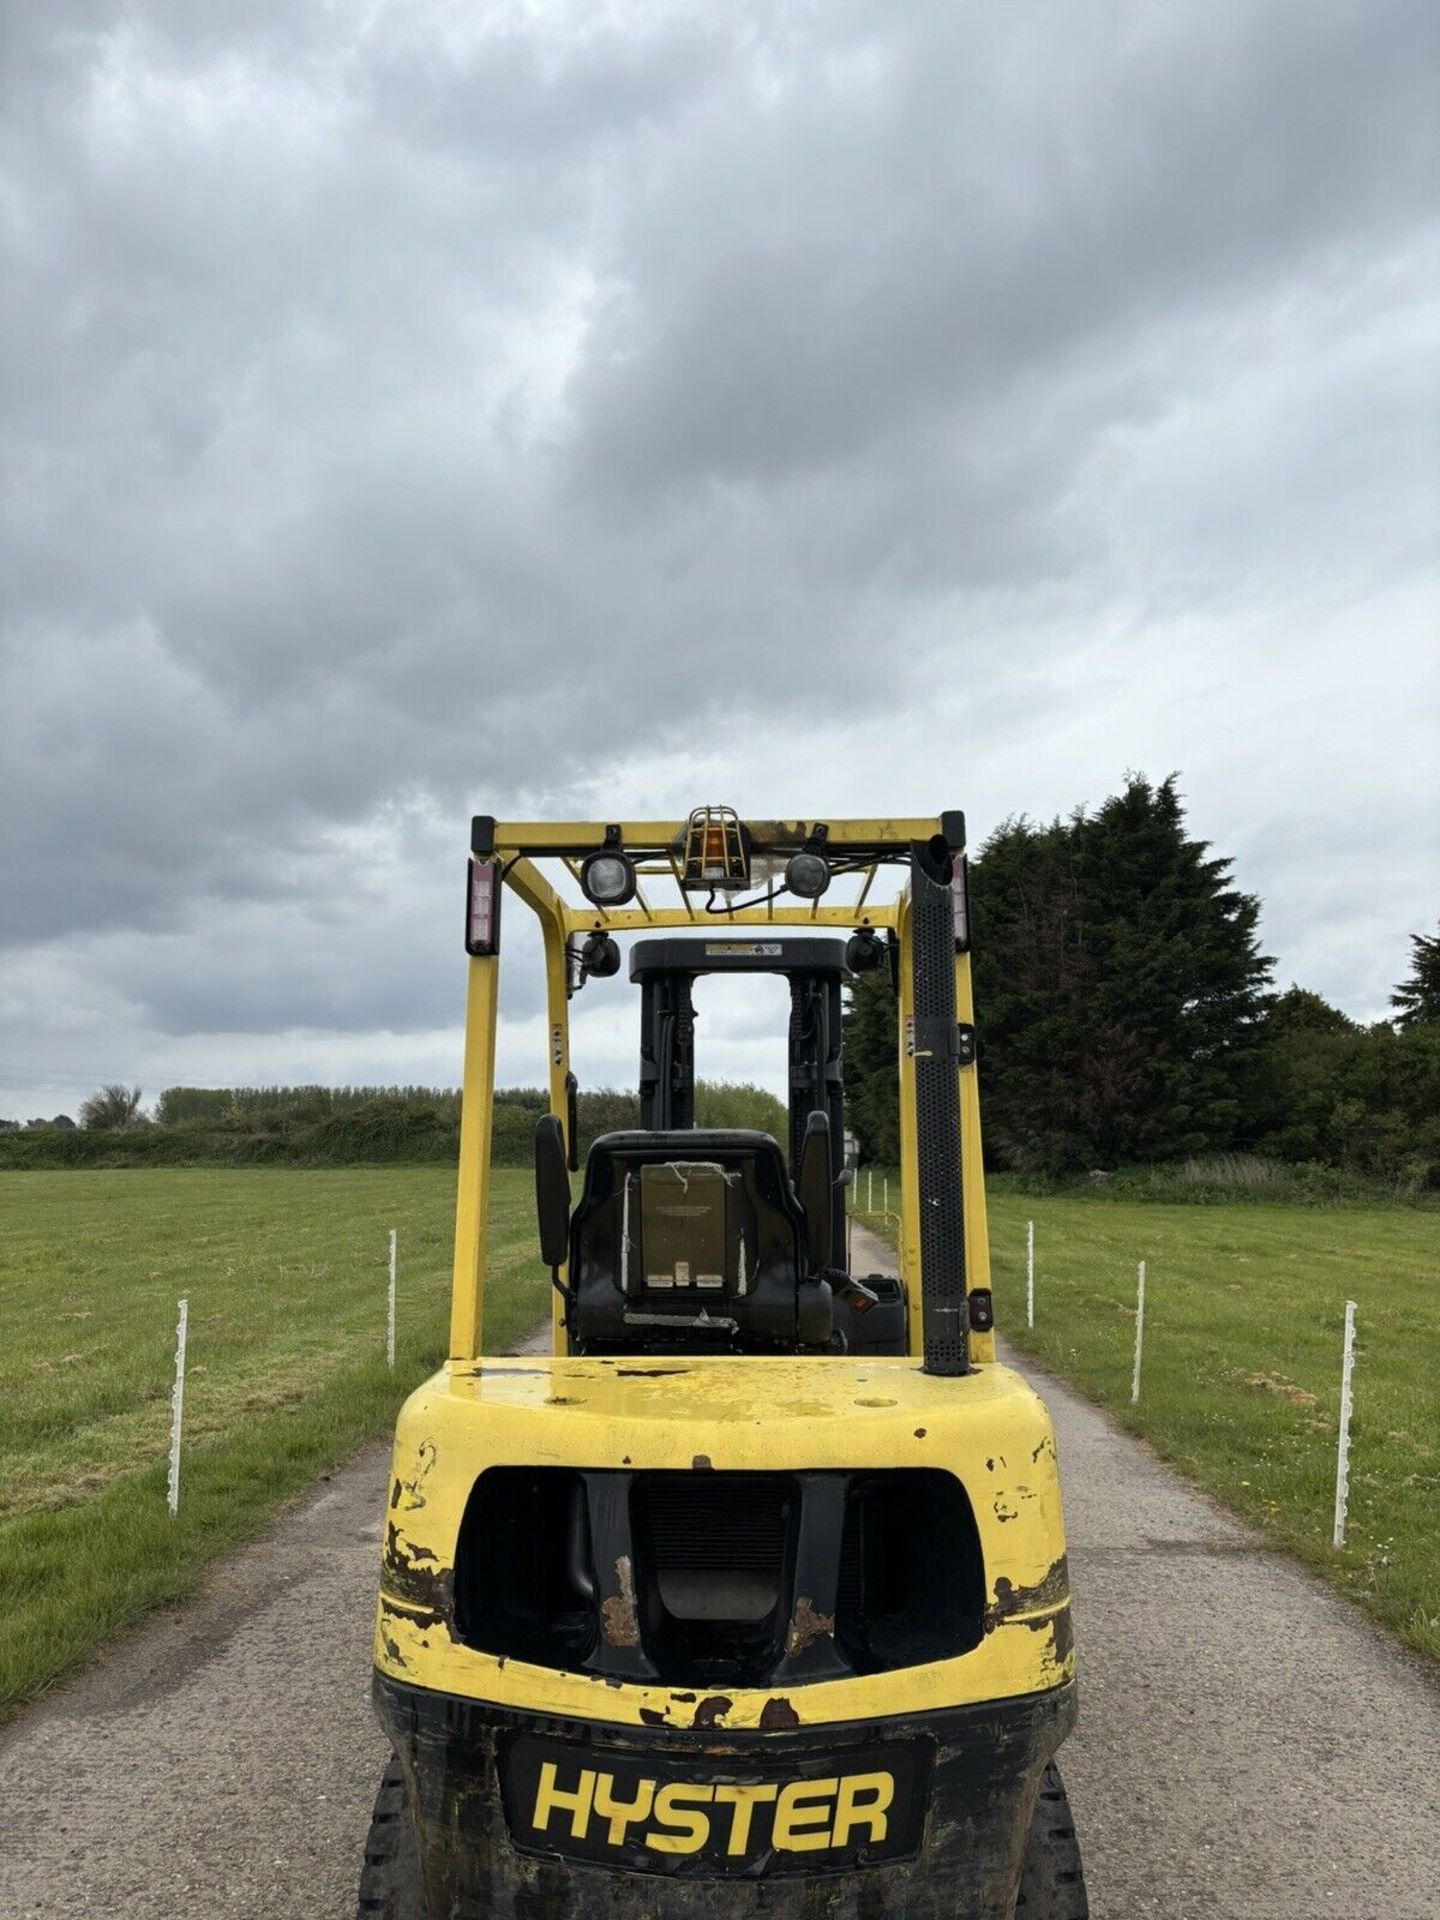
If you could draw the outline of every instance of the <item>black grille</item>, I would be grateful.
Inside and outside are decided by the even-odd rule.
[[[709,1689],[805,1682],[916,1664],[964,1653],[981,1638],[985,1587],[978,1532],[963,1484],[942,1471],[731,1473],[706,1471],[626,1474],[496,1467],[476,1482],[461,1529],[455,1568],[455,1631],[469,1645],[537,1664]]]

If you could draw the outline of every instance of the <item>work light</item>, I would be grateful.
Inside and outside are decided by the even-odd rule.
[[[465,946],[471,957],[488,957],[498,953],[501,875],[498,861],[492,858],[469,861]]]
[[[786,866],[785,875],[787,889],[801,898],[818,899],[827,890],[830,880],[829,865],[821,854],[808,850],[802,850],[791,857]]]
[[[631,859],[623,852],[608,850],[591,854],[582,864],[580,876],[582,887],[588,898],[596,905],[606,907],[623,905],[634,897],[636,886],[635,871]]]
[[[586,938],[580,952],[582,971],[584,975],[604,978],[613,976],[620,970],[621,956],[618,944],[612,937],[599,931],[593,931]]]
[[[872,929],[863,928],[856,931],[849,939],[846,946],[846,965],[850,972],[857,974],[878,970],[885,962],[887,949]]]

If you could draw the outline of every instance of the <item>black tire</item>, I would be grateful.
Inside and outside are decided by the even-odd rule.
[[[410,1815],[402,1771],[397,1761],[392,1758],[382,1778],[367,1838],[358,1896],[357,1920],[427,1920],[415,1829]]]
[[[1068,1801],[1057,1767],[1052,1763],[1046,1766],[1029,1833],[1020,1889],[1015,1909],[1015,1920],[1088,1920],[1089,1912],[1081,1856]]]

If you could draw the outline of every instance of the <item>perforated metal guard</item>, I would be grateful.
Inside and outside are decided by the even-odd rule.
[[[916,1122],[925,1372],[959,1376],[970,1371],[962,1185],[960,1174],[960,1127],[952,897],[948,886],[929,877],[927,849],[917,844],[912,851],[913,1030],[906,1043],[914,1047]]]

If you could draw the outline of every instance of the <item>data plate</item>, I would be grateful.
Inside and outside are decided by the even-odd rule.
[[[891,1742],[746,1767],[738,1762],[633,1755],[522,1734],[501,1752],[502,1787],[507,1821],[514,1842],[524,1849],[618,1868],[710,1877],[810,1873],[880,1863],[913,1854],[919,1845],[929,1784],[931,1751],[927,1742]]]

